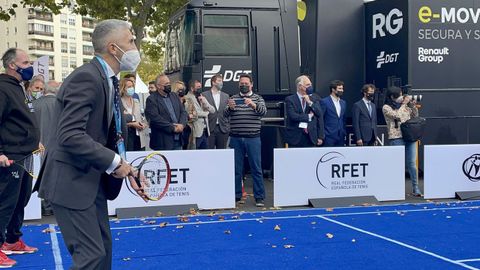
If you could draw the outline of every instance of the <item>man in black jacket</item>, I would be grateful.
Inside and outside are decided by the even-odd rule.
[[[371,146],[375,145],[377,134],[377,122],[376,105],[372,102],[374,96],[375,86],[371,84],[367,84],[362,87],[362,92],[363,98],[359,101],[355,103],[352,109],[352,125],[354,130],[356,141],[356,146]]]
[[[4,53],[2,60],[6,73],[0,75],[0,243],[1,247],[0,256],[0,267],[10,267],[16,264],[15,260],[10,259],[5,255],[14,254],[34,253],[38,249],[26,245],[21,238],[22,234],[20,230],[23,224],[24,216],[24,209],[30,198],[32,187],[32,178],[20,166],[16,166],[12,160],[19,160],[30,154],[39,147],[39,134],[32,104],[22,83],[31,79],[33,74],[33,70],[26,52],[19,49],[11,48]],[[26,162],[31,163],[31,158],[27,158]]]

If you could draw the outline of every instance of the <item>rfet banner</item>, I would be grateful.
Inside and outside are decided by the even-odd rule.
[[[309,199],[318,198],[349,197],[360,196],[375,196],[379,201],[400,200],[405,200],[405,179],[404,146],[389,146],[387,147],[352,147],[318,148],[274,149],[274,206],[283,206],[307,205]]]
[[[171,180],[168,190],[163,198],[158,201],[150,201],[146,203],[133,192],[125,183],[118,197],[113,201],[109,201],[108,207],[110,215],[114,215],[117,208],[176,205],[191,204],[197,204],[200,209],[222,209],[235,207],[234,176],[234,152],[230,149],[224,150],[196,150],[174,151],[164,151],[160,152],[167,158],[171,171]],[[146,156],[153,152],[147,151],[141,152],[127,152],[127,160],[134,166],[139,164]]]
[[[424,195],[426,199],[447,198],[454,198],[457,191],[480,191],[480,145],[426,145],[424,148]]]

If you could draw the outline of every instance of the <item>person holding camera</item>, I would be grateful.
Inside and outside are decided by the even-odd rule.
[[[232,96],[229,100],[224,112],[224,116],[230,120],[230,142],[229,147],[234,149],[235,161],[235,196],[238,203],[245,203],[241,200],[242,196],[242,183],[244,168],[244,157],[247,154],[253,181],[253,187],[254,195],[257,207],[264,207],[265,192],[262,169],[261,158],[261,140],[260,136],[261,124],[261,118],[266,114],[267,110],[264,100],[260,95],[253,93],[252,88],[253,88],[252,77],[247,74],[241,74],[239,80],[239,87],[240,93]]]
[[[417,155],[417,141],[407,141],[403,139],[401,128],[401,125],[412,118],[418,116],[418,110],[416,107],[416,102],[408,95],[403,95],[402,90],[398,87],[390,87],[387,91],[385,104],[382,109],[386,121],[390,145],[405,145],[405,164],[409,173],[411,181],[412,181],[413,195],[417,197],[422,196],[418,183]]]

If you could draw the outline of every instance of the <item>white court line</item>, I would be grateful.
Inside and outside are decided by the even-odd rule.
[[[458,262],[462,262],[460,263],[467,262],[475,262],[480,261],[480,258],[473,258],[475,259],[470,259],[456,260]]]
[[[225,223],[240,222],[254,221],[265,220],[277,220],[286,219],[303,218],[307,218],[318,217],[318,214],[314,214],[310,215],[285,216],[277,217],[257,217],[245,219],[233,219],[206,221],[194,221],[190,222],[168,223],[165,227],[178,226],[198,225],[207,224]],[[338,213],[326,214],[320,216],[328,217],[362,215],[383,214],[395,213],[422,212],[451,210],[479,209],[480,206],[468,207],[463,207],[441,208],[422,209],[402,210],[375,211],[367,212]],[[160,223],[149,225],[138,225],[122,227],[111,227],[111,230],[138,229],[146,228],[150,228],[161,227]]]
[[[415,247],[399,241],[383,236],[352,226],[320,215],[318,217],[322,219],[336,224],[368,235],[379,238],[386,241],[405,247],[413,250],[436,258],[456,265],[461,266],[467,269],[478,270],[480,269],[465,264],[461,262],[456,261],[428,251]]]
[[[55,229],[55,225],[51,224],[50,223],[49,228],[51,232],[50,235],[51,237],[52,249],[55,265],[55,270],[64,270],[63,265],[62,257],[61,256],[60,249],[58,241],[57,233],[52,233],[56,231]]]
[[[480,202],[480,200],[472,200],[467,202],[461,201],[434,202],[416,203],[404,203],[396,204],[378,205],[360,206],[356,206],[336,207],[333,209],[357,209],[364,208],[362,209],[377,208],[395,207],[402,206],[411,206],[434,205],[440,205],[445,206],[448,204],[455,204],[470,203],[474,204]],[[327,208],[317,208],[295,209],[284,209],[280,208],[278,209],[272,209],[267,211],[249,212],[242,211],[238,212],[217,212],[212,210],[211,212],[215,212],[215,216],[220,215],[232,215],[255,214],[272,213],[295,212],[300,212],[321,211]],[[175,218],[177,216],[165,216],[161,217],[146,217],[132,218],[120,219],[114,218],[109,221],[114,221],[121,220],[119,221],[140,220],[153,219],[158,220]],[[182,215],[180,216],[195,217],[201,217],[210,216],[210,213],[206,214],[192,215]],[[472,207],[480,207],[479,203],[478,205],[469,206]],[[445,209],[449,209],[446,206]],[[404,211],[402,210],[396,210],[399,211]]]

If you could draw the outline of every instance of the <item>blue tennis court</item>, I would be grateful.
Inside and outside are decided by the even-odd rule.
[[[472,202],[411,204],[324,209],[288,210],[242,213],[215,214],[141,219],[112,220],[113,254],[113,269],[120,269],[257,269],[448,269],[480,269],[480,201]],[[63,243],[63,239],[56,226],[48,225],[32,225],[25,227],[25,239],[31,244],[40,248],[40,253],[11,257],[18,261],[17,269],[69,269],[71,259]]]

